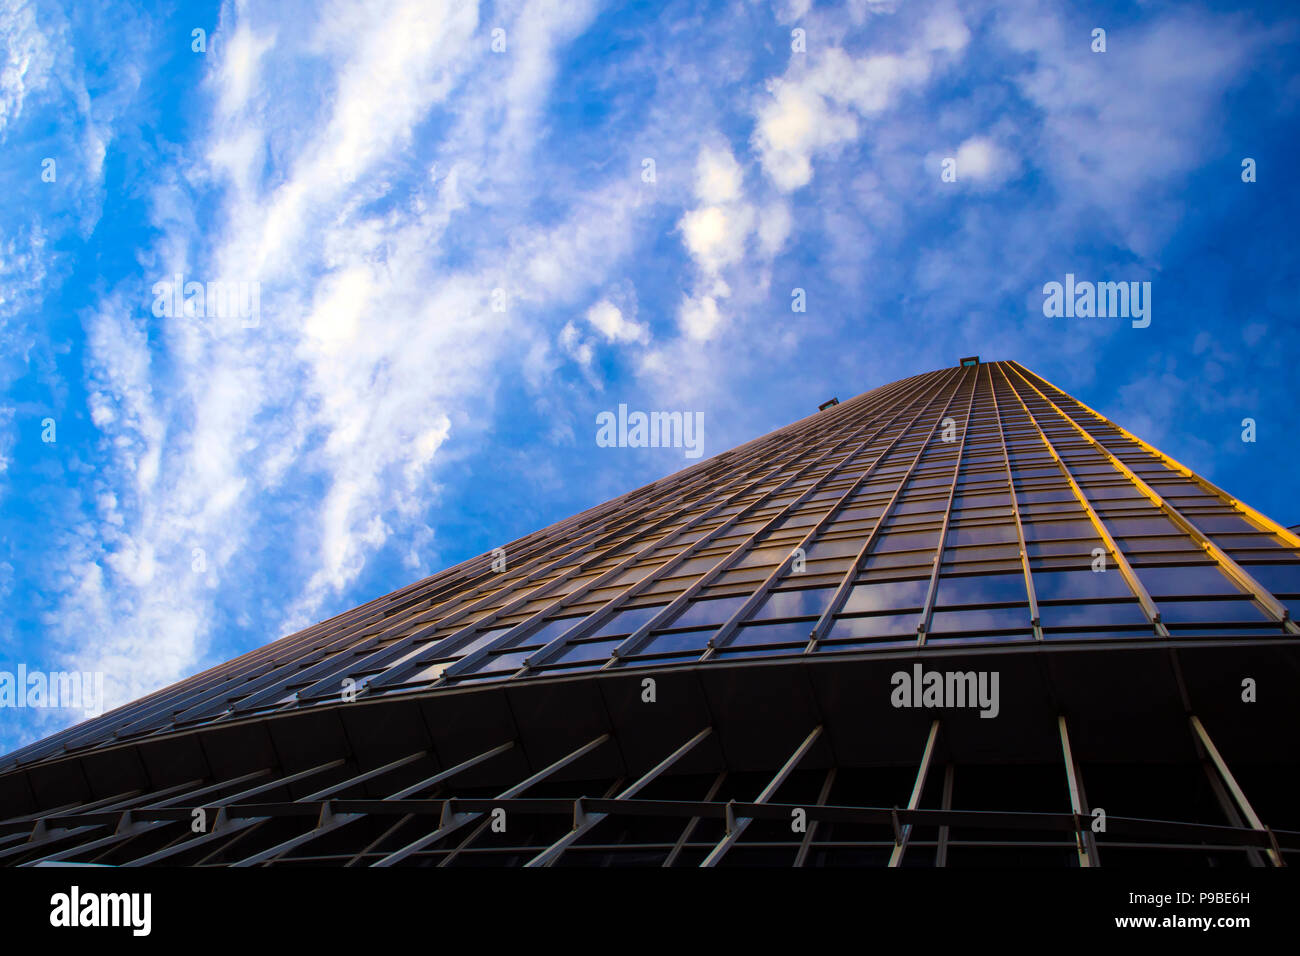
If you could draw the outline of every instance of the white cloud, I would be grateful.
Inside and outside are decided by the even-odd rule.
[[[716,204],[732,202],[741,198],[743,189],[743,174],[741,168],[730,151],[725,148],[706,147],[701,150],[698,158],[695,188],[696,198],[706,204]]]
[[[649,341],[649,332],[646,326],[626,317],[618,307],[605,298],[591,306],[586,315],[586,320],[610,343],[639,343],[644,344]]]
[[[759,219],[758,234],[760,247],[765,254],[770,257],[778,253],[784,246],[792,230],[793,218],[788,204],[778,201],[765,206]]]
[[[957,183],[974,185],[978,187],[993,187],[1015,178],[1020,173],[1020,163],[1015,154],[1000,145],[993,137],[980,134],[965,139],[955,150],[929,153],[925,161],[926,173],[935,181],[941,180],[944,159],[954,159]]]
[[[743,257],[745,245],[753,220],[752,210],[749,206],[729,207],[714,205],[692,210],[681,219],[680,226],[686,248],[703,270],[710,272],[716,272],[739,261]]]
[[[204,319],[152,319],[135,277],[107,296],[87,323],[91,406],[107,461],[95,485],[100,519],[68,535],[56,586],[62,598],[46,623],[78,665],[106,671],[110,701],[119,702],[195,671],[208,653],[214,627],[242,618],[259,621],[249,643],[259,644],[317,620],[401,525],[427,529],[397,550],[405,567],[419,563],[410,547],[434,538],[426,523],[431,484],[450,443],[488,425],[497,378],[515,357],[527,370],[544,361],[546,331],[523,320],[531,308],[584,298],[626,251],[637,204],[635,184],[615,181],[560,200],[569,206],[557,222],[481,234],[485,250],[449,269],[442,260],[451,242],[492,224],[466,210],[498,201],[512,209],[510,192],[536,162],[537,120],[546,100],[557,46],[586,22],[588,7],[527,2],[507,24],[513,56],[484,59],[477,8],[472,3],[389,2],[359,18],[336,4],[314,26],[268,20],[274,9],[224,18],[211,66],[215,108],[202,166],[164,169],[153,200],[157,244],[143,286],[181,271],[191,278],[261,282],[261,322],[255,329]],[[286,76],[306,64],[325,74],[319,103],[287,102],[259,76]],[[423,170],[409,197],[388,202],[392,169],[408,149],[421,154]],[[270,605],[252,570],[279,554],[293,554]],[[591,324],[609,338],[641,342],[643,325],[599,311]],[[443,110],[444,137],[435,146],[413,142],[414,129],[433,110]],[[224,201],[217,214],[196,215],[194,188],[210,179]],[[559,334],[589,366],[591,354],[571,324]],[[205,551],[207,572],[190,572],[193,548]],[[492,289],[506,291],[507,312],[492,311]],[[275,159],[277,176],[260,174],[264,154]],[[286,481],[312,494],[284,496]]]
[[[1086,40],[1076,43],[1056,4],[1022,0],[998,12],[995,33],[1027,59],[1030,65],[1016,76],[1017,85],[1041,113],[1040,167],[1067,199],[1057,221],[1087,216],[1096,231],[1095,210],[1103,210],[1116,238],[1144,257],[1152,254],[1175,229],[1182,203],[1152,203],[1152,198],[1204,162],[1204,144],[1217,136],[1224,120],[1223,96],[1262,43],[1261,34],[1242,21],[1214,20],[1190,8],[1126,29],[1122,43],[1113,43],[1105,54],[1091,54]]]
[[[48,84],[54,61],[54,52],[38,27],[36,19],[36,5],[22,0],[4,0],[0,5],[0,142],[4,141],[7,128],[22,115],[24,102],[32,93],[40,91]]]
[[[811,67],[794,60],[784,76],[768,81],[769,97],[760,100],[753,142],[768,178],[782,191],[790,192],[808,184],[813,176],[812,158],[859,138],[863,121],[892,107],[903,92],[925,86],[942,56],[962,51],[969,39],[969,32],[957,12],[942,7],[926,19],[919,37],[901,54],[883,53],[854,57],[836,46],[819,52]]]
[[[591,368],[594,358],[594,349],[591,343],[583,338],[578,328],[571,321],[564,324],[559,336],[559,342],[564,351],[587,371]]]
[[[678,322],[684,334],[690,339],[701,341],[708,341],[716,335],[723,320],[715,298],[708,295],[696,297],[688,296],[683,299],[678,312]]]

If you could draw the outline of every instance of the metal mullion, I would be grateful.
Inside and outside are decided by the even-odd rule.
[[[810,851],[819,822],[814,819],[809,822],[792,866],[799,869],[803,866]],[[828,771],[816,803],[818,807],[826,804],[837,774],[837,767],[831,767]]]
[[[397,821],[387,828],[377,837],[351,857],[343,866],[350,867],[355,865],[378,846],[417,817],[415,813],[409,813],[400,817]]]
[[[202,866],[215,857],[225,853],[229,853],[234,846],[255,833],[272,818],[262,818],[245,827],[241,828],[237,832],[231,828],[222,831],[231,837],[227,842],[216,847],[192,864],[193,868]]]
[[[799,551],[806,553],[820,535],[832,524],[840,512],[875,472],[876,465],[888,454],[907,430],[903,429],[854,481],[844,493],[805,535],[787,558],[780,562],[760,585],[724,623],[710,640],[700,660],[705,661],[713,659],[721,648],[727,645],[732,635],[744,619],[755,610],[793,563],[795,553]],[[868,440],[873,441],[890,428],[923,397],[929,396],[924,407],[928,408],[943,390],[944,384],[950,379],[941,379],[936,383],[923,381],[921,392],[911,401],[900,408],[886,423],[876,430]]]
[[[541,553],[534,561],[519,566],[507,581],[497,581],[495,576],[487,576],[468,593],[458,592],[441,605],[416,613],[415,618],[425,614],[438,615],[426,629],[416,631],[397,642],[414,642],[484,605],[508,588],[516,588],[563,565],[575,556],[598,546],[600,542],[615,537],[625,528],[625,523],[618,531],[606,533],[604,524],[575,540],[566,538],[539,549]],[[326,668],[330,672],[305,690],[310,691],[344,668],[354,669],[359,665],[356,660],[339,664],[334,658],[351,648],[364,645],[365,640],[357,640],[355,625],[365,626],[373,622],[385,606],[371,607],[371,615],[358,622],[351,613],[336,620],[328,634],[337,634],[332,639],[324,635],[304,636],[298,645],[323,638],[321,659],[312,668]],[[265,685],[262,690],[240,702],[246,709],[280,692],[287,682],[287,678],[300,677],[303,672],[299,657],[290,657],[281,663],[271,663],[270,668],[259,680]],[[236,679],[249,669],[245,668],[229,673],[203,697],[179,712],[171,714],[167,724],[173,724],[197,708],[210,705],[232,686],[246,687],[246,683],[238,683]],[[148,712],[119,727],[118,734],[154,717],[161,706],[169,705],[169,701],[162,701]],[[367,637],[368,642],[377,643],[383,634],[398,627],[410,627],[412,618],[399,618],[381,631]],[[674,517],[673,503],[669,502],[649,511],[647,518],[657,513],[664,515],[664,522]],[[283,647],[277,642],[265,648],[277,655],[293,649]],[[493,584],[498,585],[466,607],[464,602]],[[546,564],[546,557],[565,548],[560,557]],[[376,655],[390,652],[394,645],[390,644],[375,651]],[[250,667],[259,667],[266,663],[265,658],[249,662]],[[587,547],[572,550],[585,540]],[[703,483],[702,478],[692,483],[692,487]],[[279,680],[272,676],[283,671]],[[576,565],[572,573],[579,571]]]
[[[132,818],[133,811],[166,808],[180,801],[193,799],[238,783],[263,776],[270,770],[262,769],[232,779],[190,790],[161,800],[157,799],[140,807],[129,807],[122,809],[115,831],[103,837],[64,848],[29,861],[22,865],[34,865],[43,862],[55,862],[136,836],[143,832],[158,829],[173,821],[149,821],[135,822]],[[60,842],[68,837],[87,830],[98,830],[112,825],[108,823],[96,823],[69,829],[60,837],[51,834],[52,839],[48,841],[38,841],[25,845],[29,848],[47,842]],[[99,812],[119,812],[115,809],[107,809]]]
[[[346,764],[344,759],[340,758],[268,782],[230,796],[221,798],[209,805],[216,807],[233,805],[252,796],[295,783],[324,771]]]
[[[57,743],[67,750],[75,749],[82,740],[92,745],[103,742],[105,737],[120,737],[163,712],[170,711],[162,726],[167,725],[173,717],[182,711],[175,710],[176,705],[196,693],[211,693],[214,688],[227,688],[234,685],[241,674],[266,664],[266,660],[259,660],[225,674],[213,674],[210,681],[206,681],[196,687],[186,686],[187,681],[157,693],[162,696],[150,695],[141,701],[132,702],[123,708],[124,712],[116,717],[113,722],[101,727],[88,727],[65,739],[51,738],[51,744]],[[160,728],[144,727],[151,731]],[[197,675],[196,680],[204,675]]]
[[[420,750],[367,771],[362,772],[307,795],[294,802],[310,802],[325,799],[345,789],[365,782],[429,756],[429,750]]]
[[[621,524],[618,530],[603,534],[604,527],[588,534],[586,543],[574,550],[568,550],[548,564],[545,558],[568,544],[571,548],[579,542],[562,541],[547,549],[534,561],[519,567],[511,582],[498,582],[499,586],[466,605],[467,598],[484,591],[490,578],[468,593],[458,594],[447,601],[451,608],[440,605],[415,615],[431,614],[438,615],[423,627],[365,656],[367,660],[393,653],[396,648],[413,646],[422,638],[489,604],[504,591],[514,590],[566,564],[575,558],[598,548],[602,543],[620,535],[626,526]],[[337,660],[350,647],[346,646],[326,655],[305,671],[320,669],[326,673],[298,693],[310,697],[323,684],[341,673],[359,670],[366,666],[359,660]],[[275,669],[290,668],[281,678],[240,702],[238,706],[247,709],[282,692],[289,679],[302,677],[304,672],[293,659]],[[647,520],[657,513],[663,515],[660,524],[671,520],[675,516],[670,503],[651,510],[644,516]],[[407,618],[396,621],[383,631],[369,637],[369,641],[377,643],[383,633],[398,627],[409,627],[413,621]],[[548,585],[553,586],[579,573],[584,562],[578,562]],[[506,611],[506,606],[466,627],[473,629]],[[362,692],[372,683],[379,685],[388,680],[364,681],[359,688]],[[639,529],[632,537],[650,533],[655,526]],[[534,596],[528,593],[516,600],[522,603]],[[395,672],[390,671],[380,677],[389,678]],[[465,632],[465,627],[447,639]],[[365,642],[359,642],[354,646],[363,646]]]
[[[1196,738],[1206,751],[1251,829],[1267,833],[1268,829],[1259,818],[1199,718],[1193,714],[1188,718]],[[1270,848],[1266,852],[1272,864],[1276,867],[1285,865],[1277,848]]]
[[[325,666],[343,651],[379,641],[379,634],[361,636],[340,626],[329,631],[335,636],[326,638],[307,653],[320,651],[318,660],[304,669],[301,664],[304,653],[278,660],[273,659],[292,651],[294,647],[281,647],[279,640],[262,649],[272,653],[223,675],[220,682],[203,688],[194,688],[159,701],[148,710],[137,715],[111,732],[117,737],[151,721],[162,711],[180,701],[185,701],[184,709],[172,711],[159,726],[140,728],[154,733],[182,721],[193,720],[208,714],[220,713],[212,705],[223,700],[232,688],[243,689],[253,682],[262,687],[255,696],[265,697],[285,683],[284,677],[299,675],[304,671]],[[261,667],[268,669],[260,675],[251,679],[244,675]],[[268,680],[277,682],[267,687]],[[195,694],[203,694],[196,701]],[[282,674],[281,678],[273,677],[278,673]]]
[[[918,624],[917,646],[924,645],[929,627],[942,565],[942,560],[965,449],[971,426],[971,419],[979,384],[980,366],[975,366],[970,398],[962,430],[962,439],[957,453],[935,554],[930,578],[920,620]],[[990,388],[993,383],[990,374]]]
[[[21,856],[37,848],[62,842],[78,836],[88,836],[93,832],[100,831],[109,826],[109,823],[99,823],[50,828],[48,821],[40,820],[34,824],[32,832],[25,841],[0,851],[0,859]],[[80,843],[56,852],[60,854],[85,852],[107,842],[112,842],[114,834],[109,837]],[[53,854],[30,861],[34,863],[51,858]]]
[[[963,377],[960,368],[952,379],[953,388],[929,432],[921,441],[916,454],[906,472],[899,477],[894,492],[834,591],[828,604],[812,628],[803,654],[812,654],[846,600],[864,561],[868,555],[881,529],[890,516],[893,509],[926,449],[928,442],[959,391]],[[896,443],[918,423],[924,413],[918,413],[896,439]]]
[[[857,396],[829,409],[797,421],[738,446],[734,451],[740,452],[763,443],[770,443],[778,447],[783,446],[788,435],[802,435],[811,422],[815,425],[825,424],[813,433],[818,436],[846,427],[853,427],[851,423],[861,417],[862,413],[892,406],[895,400],[894,396],[911,388],[913,380],[926,378],[929,373],[924,373],[870,391]]]
[[[696,814],[690,818],[684,828],[682,833],[665,858],[661,866],[665,868],[671,868],[697,827],[702,817]],[[727,770],[719,772],[710,786],[704,798],[704,803],[711,803],[715,798],[727,776]]]
[[[320,818],[315,828],[244,858],[230,865],[237,867],[243,867],[272,862],[284,854],[321,836],[338,829],[367,815],[366,813],[334,813],[328,802],[322,805]],[[508,750],[514,746],[514,742],[510,741],[447,768],[383,798],[387,800],[400,800],[433,786]],[[311,798],[304,798],[297,803],[311,802]]]
[[[946,824],[939,826],[936,844],[935,866],[940,869],[946,866],[950,827]],[[946,811],[951,810],[954,785],[955,767],[950,761],[946,766],[941,803],[941,810]]]
[[[265,821],[267,817],[250,817],[229,821],[225,814],[226,807],[222,806],[212,830],[177,844],[170,845],[139,858],[121,864],[130,867],[146,865],[178,853],[248,829]],[[357,775],[300,798],[292,803],[307,803],[319,800],[339,790],[373,778],[427,756],[428,751],[418,751],[405,757]]]
[[[738,555],[747,554],[756,547],[758,541],[797,510],[851,458],[863,453],[871,441],[862,442],[837,463],[827,469],[827,473],[809,485],[791,502],[743,541],[712,565],[703,575],[699,576],[649,620],[615,646],[610,659],[603,665],[602,670],[610,669],[619,659],[636,652],[654,630],[670,620],[709,583],[729,568]],[[750,507],[760,507],[769,499],[776,496],[817,467],[851,441],[860,430],[860,426],[794,475],[753,503]],[[713,537],[720,537],[729,527],[730,521],[714,531]],[[732,517],[733,522],[738,522],[748,509]],[[713,645],[711,638],[705,650]]]
[[[637,562],[723,510],[780,471],[785,462],[796,456],[796,451],[777,456],[781,464],[769,469],[770,461],[751,462],[748,475],[761,468],[768,469],[747,484],[743,475],[721,486],[704,496],[697,505],[726,494],[710,508],[691,517],[677,529],[644,546],[610,569],[558,600],[545,605],[528,618],[505,631],[494,640],[453,662],[439,677],[433,686],[440,686],[449,679],[475,665],[504,643],[514,639],[522,628],[529,628],[538,621],[574,603],[578,596],[589,592],[616,578]],[[438,645],[440,650],[449,642],[468,642],[488,622],[524,606],[537,595],[527,594],[444,638]],[[671,503],[664,506],[665,516],[657,524],[643,528],[629,539],[633,541],[647,536],[681,517],[681,511]],[[576,565],[570,573],[557,579],[552,586],[578,574],[583,569]],[[394,682],[396,675],[390,674],[376,684]],[[704,482],[688,484],[693,489]]]
[[[349,637],[356,638],[355,626],[369,624],[376,613],[384,608],[377,603],[385,598],[380,598],[243,655],[131,704],[131,711],[122,714],[118,722],[111,727],[88,729],[67,742],[72,744],[88,734],[97,735],[109,732],[118,736],[158,714],[160,710],[183,698],[206,692],[210,701],[213,691],[238,685],[238,678],[262,666],[269,666],[268,674],[285,665],[275,663],[275,658],[297,652],[287,663],[300,660],[302,647],[318,642],[310,650],[327,647]],[[183,711],[177,711],[167,720],[169,725]],[[189,686],[191,681],[202,681],[196,686]],[[332,652],[324,651],[323,658]]]
[[[1283,539],[1291,548],[1300,548],[1300,537],[1271,518],[1250,507],[1181,463],[1125,429],[1073,396],[1067,397],[1087,413],[1125,437],[1162,462],[1173,471],[1203,488],[1236,511],[1263,525],[1272,533]],[[1067,394],[1040,375],[1023,368],[1019,363],[1013,361],[1009,363],[1038,379],[1053,390],[1063,395]]]
[[[644,557],[652,555],[662,546],[703,522],[708,520],[774,478],[805,448],[773,457],[778,463],[706,511],[691,518],[676,531],[646,546],[606,572],[569,594],[558,602],[545,606],[501,635],[495,640],[456,661],[441,674],[436,684],[441,684],[474,667],[494,651],[527,631],[540,621],[575,602],[577,598],[613,580]],[[725,519],[720,525],[691,542],[644,577],[560,635],[556,640],[565,640],[600,626],[615,606],[637,594],[663,577],[706,543],[721,535],[760,501],[761,498]],[[796,480],[797,475],[786,482]]]
[[[469,849],[474,852],[470,847],[489,826],[489,820],[484,820],[453,849],[445,853],[437,865],[440,868],[450,867],[458,855],[463,851]],[[614,795],[622,785],[625,778],[619,777],[607,788],[604,797],[608,799]],[[581,813],[583,798],[579,797],[573,801],[575,827]],[[540,849],[539,847],[530,845],[508,848],[512,851],[521,853]],[[490,852],[499,851],[498,847],[485,847],[479,848]],[[524,865],[529,866],[531,862]]]
[[[1084,817],[1089,813],[1081,774],[1073,754],[1068,732],[1066,718],[1062,715],[1058,715],[1058,727],[1072,811],[1078,817]],[[1076,831],[1075,838],[1080,867],[1089,868],[1099,865],[1099,860],[1095,838],[1090,828],[1086,827]]]
[[[998,434],[1005,463],[1009,496],[1012,513],[1015,523],[1020,557],[1029,601],[1033,633],[1036,640],[1042,640],[1042,630],[1034,583],[1028,557],[1028,552],[1013,474],[994,381],[990,370],[989,381],[993,404],[994,416],[998,426]]]
[[[100,807],[104,804],[111,804],[114,800],[119,803],[148,798],[149,791],[136,789],[120,792],[85,804],[75,802],[12,817],[0,821],[0,827],[16,824],[35,824],[41,819],[49,820],[71,810],[78,814],[96,812],[98,808],[107,811],[112,809],[112,805],[108,807]]]
[[[1163,637],[1169,637],[1169,631],[1160,620],[1160,614],[1157,606],[1136,574],[1064,461],[1005,372],[1000,369],[1006,382],[1037,430],[1039,437],[1057,464],[1075,496],[1115,561],[1122,575],[1139,602],[1157,634]]]
[[[940,727],[940,719],[935,719],[931,725],[907,807],[908,811],[918,809],[934,753],[937,737]],[[903,826],[897,839],[888,864],[892,868],[900,867],[907,848],[913,825],[909,823]]]
[[[196,702],[190,707],[172,716],[169,725],[185,723],[204,717],[250,710],[260,705],[263,701],[284,695],[286,686],[294,679],[310,678],[314,673],[333,669],[338,666],[337,657],[378,642],[378,635],[372,635],[356,641],[357,635],[351,635],[355,643],[349,643],[348,636],[342,635],[335,641],[343,646],[323,652],[315,662],[303,668],[301,659],[287,659],[259,677],[238,685],[236,689],[252,691],[233,704],[229,703],[225,692],[232,688],[223,687]]]
[[[1223,573],[1246,591],[1266,609],[1273,618],[1292,634],[1300,634],[1300,626],[1290,619],[1289,610],[1221,548],[1114,454],[1046,396],[1023,375],[1017,371],[1018,375],[1050,406],[1082,435],[1085,441],[1098,451],[1146,497],[1178,527],[1191,537],[1216,564]]]
[[[1232,799],[1223,784],[1222,779],[1203,746],[1198,741],[1194,741],[1200,764],[1217,802],[1232,828],[1248,828]],[[1256,848],[1251,848],[1246,851],[1247,858],[1252,866],[1261,867],[1265,865],[1262,857]]]
[[[544,619],[577,602],[578,598],[614,580],[640,561],[716,515],[778,473],[785,463],[797,453],[784,455],[780,464],[767,471],[703,512],[691,516],[682,526],[642,548],[586,584],[556,601],[543,607],[526,619],[513,626],[490,643],[461,658],[447,668],[436,683],[440,684],[462,672],[472,668],[498,648]],[[638,588],[649,584],[661,577],[667,567],[699,541],[708,539],[717,533],[717,528],[693,542],[687,543],[680,551],[641,580],[635,583],[607,604],[627,599]],[[740,482],[733,482],[718,491],[733,487]],[[589,614],[582,620],[584,624],[592,619]],[[720,528],[728,527],[729,522],[725,520]],[[592,621],[590,627],[597,626],[597,622]]]
[[[453,816],[444,814],[445,818],[434,831],[385,856],[371,865],[377,867],[387,867],[395,864],[482,816],[481,811]],[[597,748],[611,738],[610,733],[604,733],[498,795],[497,799],[509,799]]]
[[[868,438],[847,454],[820,478],[815,480],[791,502],[697,578],[649,620],[613,648],[611,658],[601,668],[611,669],[620,659],[633,653],[646,641],[652,631],[673,618],[696,595],[719,575],[730,569],[731,563],[758,546],[758,542],[799,508],[826,482],[851,460],[868,449],[872,437]],[[858,425],[823,454],[753,503],[749,508],[758,508],[771,498],[780,494],[854,439],[863,426]],[[712,537],[721,536],[732,522],[728,522],[713,532]],[[741,519],[750,509],[746,508],[732,518],[733,522]],[[706,653],[715,646],[711,637],[706,647]],[[695,545],[697,551],[702,540]]]
[[[805,756],[822,732],[822,725],[818,724],[806,737],[772,778],[753,802],[755,804],[765,804],[784,782],[800,761]],[[721,840],[699,865],[703,868],[715,867],[729,849],[737,842],[751,821],[752,817],[733,818],[728,807],[728,829]]]
[[[571,830],[525,864],[526,867],[551,866],[558,860],[565,850],[606,817],[606,813],[583,813],[580,820],[575,807],[575,825]],[[617,795],[616,799],[629,799],[658,777],[712,733],[712,727],[706,727],[683,744]]]
[[[139,836],[166,826],[173,821],[149,821],[94,841],[61,851],[41,860],[55,860],[82,853],[100,847],[129,842]],[[326,769],[343,764],[343,760],[336,760],[248,789],[202,806],[221,807],[271,789],[286,785]],[[198,791],[186,793],[171,799],[155,803],[140,809],[161,808],[182,800],[191,800],[204,794],[259,775],[264,772],[257,772],[216,784]],[[113,852],[119,847],[113,846],[106,852]]]
[[[238,679],[252,669],[269,665],[272,672],[279,667],[273,659],[281,654],[290,654],[315,641],[323,641],[318,647],[337,642],[338,638],[331,641],[329,635],[339,633],[341,637],[353,636],[358,623],[365,626],[373,622],[378,614],[393,605],[386,596],[300,632],[296,639],[292,635],[195,676],[170,689],[165,689],[134,703],[112,723],[75,733],[65,738],[60,735],[48,739],[49,747],[31,751],[28,760],[39,760],[60,745],[71,746],[80,740],[108,733],[118,736],[155,717],[161,712],[196,693],[235,685]],[[593,523],[615,513],[617,502],[612,502],[562,522],[547,531],[558,531],[571,523],[586,518]],[[455,568],[434,576],[428,583],[430,587],[453,584]],[[572,547],[574,541],[567,539],[549,548]],[[410,618],[394,621],[392,626],[409,626]],[[404,601],[411,597],[410,589],[403,589],[398,593]],[[478,593],[491,578],[486,578],[470,593]],[[459,601],[466,595],[457,594],[450,600]],[[660,507],[664,511],[672,507],[672,503]],[[172,723],[173,713],[163,727]],[[203,682],[204,673],[210,678]],[[599,535],[599,530],[589,534]]]

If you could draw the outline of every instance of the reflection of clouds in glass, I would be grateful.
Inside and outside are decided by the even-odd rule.
[[[625,634],[629,634],[636,630],[663,609],[662,604],[649,607],[633,608],[616,613],[603,625],[592,633],[592,636],[599,636]]]
[[[1030,628],[1030,617],[1028,605],[1018,607],[999,609],[975,609],[956,611],[938,611],[932,614],[930,630],[935,632],[944,631],[973,631]]]
[[[1269,619],[1254,602],[1247,600],[1213,600],[1207,601],[1163,602],[1159,604],[1162,620],[1170,623],[1253,622],[1257,623]]]
[[[733,597],[699,600],[693,602],[669,625],[675,627],[708,624],[714,625],[723,623],[742,605],[747,596],[742,595]]]
[[[1048,572],[1034,571],[1033,578],[1036,596],[1040,601],[1114,597],[1132,597],[1132,593],[1118,568],[1108,566],[1107,571],[1095,572],[1090,569]],[[1113,559],[1108,557],[1108,565],[1113,564]]]
[[[827,636],[827,640],[903,635],[908,634],[915,635],[919,615],[913,614],[887,615],[872,617],[838,618]]]
[[[854,587],[843,609],[843,613],[856,613],[916,607],[922,607],[929,581],[923,579],[917,580],[864,584]]]
[[[1135,569],[1139,578],[1153,597],[1183,595],[1235,595],[1241,593],[1215,565],[1207,563],[1201,565],[1173,567],[1140,567]]]
[[[1147,618],[1140,604],[1136,600],[1132,601],[1075,606],[1051,607],[1039,608],[1043,625],[1052,627],[1073,626],[1131,625],[1147,623]]]
[[[651,643],[639,651],[638,655],[667,653],[679,651],[687,651],[702,650],[706,645],[709,637],[714,631],[713,627],[697,630],[668,634],[661,634],[654,638]]]
[[[820,588],[807,590],[772,592],[754,617],[759,618],[777,618],[811,616],[819,615],[823,611],[832,589]]]
[[[956,521],[950,528],[946,542],[947,546],[968,545],[976,544],[981,545],[1018,542],[1015,525],[1010,523],[969,525]]]
[[[806,622],[787,622],[775,624],[752,625],[741,627],[731,643],[736,646],[807,642],[810,634],[810,625]]]
[[[972,604],[1002,603],[1016,601],[1028,601],[1023,573],[960,577],[944,576],[940,578],[935,602],[938,607]]]

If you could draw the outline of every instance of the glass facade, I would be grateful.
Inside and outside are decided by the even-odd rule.
[[[0,774],[0,861],[30,862],[47,857],[114,862],[426,863],[873,864],[1016,862],[1050,865],[1185,858],[1203,863],[1277,862],[1300,845],[1294,802],[1270,796],[1282,823],[1261,823],[1241,778],[1250,775],[1261,791],[1295,781],[1294,754],[1243,750],[1236,773],[1191,705],[1183,663],[1238,649],[1253,681],[1283,673],[1296,697],[1295,612],[1300,603],[1300,539],[1013,361],[962,364],[884,386],[538,532],[469,561],[2,758]],[[815,683],[814,698],[833,702],[887,660],[1041,660],[1044,651],[1106,674],[1104,661],[1137,659],[1169,680],[1149,745],[1168,739],[1168,776],[1130,755],[1102,753],[1123,732],[1099,733],[1077,761],[1064,708],[1034,699],[1044,716],[1021,760],[1008,715],[997,721],[997,746],[955,736],[938,710],[914,726],[853,727],[826,719],[762,741],[765,709],[781,709],[782,681]],[[605,736],[558,768],[531,753],[521,767],[489,745],[465,768],[430,744],[385,771],[383,747],[346,743],[337,754],[311,746],[262,760],[268,780],[221,778],[211,765],[194,767],[174,796],[139,789],[125,762],[209,739],[295,736],[314,722],[419,714],[429,741],[456,739],[457,722],[479,720],[475,708],[535,692],[555,695],[557,714],[610,706],[607,687],[640,686],[646,677],[701,682],[707,702],[728,708],[684,729],[675,748],[667,726],[654,764],[629,757],[612,709]],[[1104,793],[1117,820],[1146,820],[1126,794],[1126,772],[1165,829],[1128,824],[1133,839],[1104,838],[1082,824]],[[177,837],[174,808],[221,804],[228,836]],[[78,830],[32,843],[32,826],[68,803],[93,816]],[[854,735],[899,734],[911,755],[848,755]],[[1096,677],[1071,690],[1082,713],[1107,714],[1106,696],[1124,691]],[[620,749],[623,773],[579,773],[601,748]],[[126,841],[109,830],[128,808],[144,828]],[[69,784],[59,772],[95,766],[104,778]],[[495,808],[521,821],[497,833],[490,820]],[[336,826],[310,815],[330,800]],[[1057,690],[1046,677],[1034,691],[1046,700]],[[526,728],[499,746],[525,748]],[[809,821],[801,833],[789,826],[796,809]],[[729,718],[731,744],[716,743]],[[265,812],[236,816],[250,802]]]

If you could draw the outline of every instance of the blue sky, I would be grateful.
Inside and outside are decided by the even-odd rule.
[[[1300,10],[1264,4],[985,2],[627,4],[405,0],[204,4],[0,3],[0,669],[103,671],[111,707],[691,464],[680,448],[599,448],[595,416],[618,407],[703,413],[706,458],[853,394],[975,354],[1018,360],[1284,524],[1298,523],[1295,365],[1300,254],[1296,250]],[[1085,281],[1151,282],[1151,319],[1044,317],[1043,286],[1070,273]],[[257,313],[155,314],[155,286],[173,277],[257,288]],[[79,719],[67,710],[0,709],[2,751]],[[1256,419],[1256,442],[1241,440],[1245,417]],[[1256,182],[1241,181],[1244,158],[1255,160]]]

